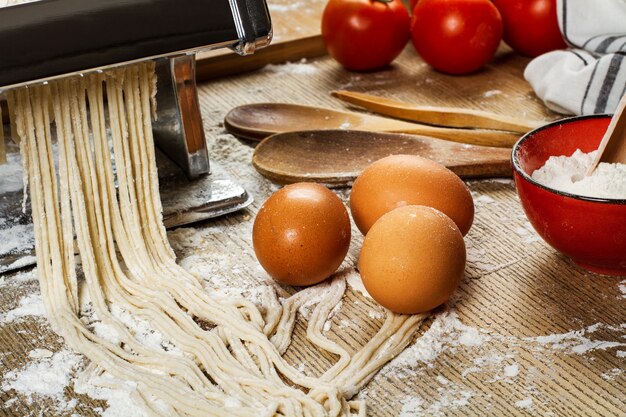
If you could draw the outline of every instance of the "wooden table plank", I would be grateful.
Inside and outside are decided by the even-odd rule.
[[[476,220],[466,240],[469,254],[465,280],[452,301],[423,325],[413,346],[379,373],[359,396],[369,403],[369,416],[427,415],[466,416],[500,416],[624,416],[626,384],[624,356],[626,337],[623,278],[596,276],[583,272],[536,237],[524,215],[510,181],[477,181],[469,184],[476,202]],[[557,116],[544,108],[521,77],[526,60],[503,49],[495,62],[481,73],[464,77],[451,77],[431,71],[408,46],[398,61],[386,71],[364,74],[347,72],[327,57],[281,66],[201,84],[200,98],[214,169],[234,176],[257,198],[253,206],[244,212],[169,233],[181,263],[193,272],[211,270],[206,282],[214,287],[244,290],[267,284],[268,278],[255,261],[251,243],[251,230],[254,217],[263,201],[278,188],[255,172],[250,163],[254,144],[239,141],[223,131],[222,119],[233,106],[260,101],[280,101],[343,108],[343,104],[329,96],[328,91],[340,88],[372,93],[423,104],[478,108],[511,115],[522,114],[547,121]],[[382,323],[382,311],[372,300],[350,288],[327,334],[351,350],[363,345]],[[18,369],[29,361],[28,354],[34,348],[61,346],[45,323],[34,319],[0,327],[0,359],[4,370]],[[304,320],[300,319],[287,358],[313,374],[332,359],[316,352],[306,340]],[[8,275],[0,286],[0,313],[12,310],[23,295],[36,291],[36,283],[21,284]],[[8,408],[0,407],[0,416],[21,416],[40,409],[44,415],[55,415],[42,403],[29,404],[22,398]],[[356,227],[349,255],[339,272],[352,281],[357,278],[355,267],[362,238]],[[79,408],[104,405],[80,396]],[[7,401],[14,393],[0,391],[0,402]],[[347,203],[350,190],[339,190],[340,197]]]
[[[403,410],[430,415],[623,415],[625,389],[623,347],[590,350],[579,354],[588,340],[624,343],[624,298],[619,289],[621,278],[601,277],[585,273],[550,248],[534,234],[523,213],[511,182],[483,181],[469,184],[477,203],[476,222],[467,239],[469,255],[466,279],[449,309],[455,312],[466,332],[481,331],[485,339],[479,346],[465,345],[458,340],[466,333],[458,329],[441,333],[443,348],[429,363],[414,361],[401,370],[385,367],[360,396],[369,402],[371,416],[398,416]],[[278,101],[344,108],[342,103],[329,97],[330,89],[344,88],[381,95],[418,104],[443,105],[482,109],[509,115],[519,115],[548,121],[560,116],[545,110],[521,75],[528,60],[502,48],[496,60],[480,73],[463,77],[453,77],[434,72],[421,62],[409,46],[397,62],[385,71],[365,74],[348,72],[326,57],[307,62],[276,67],[246,76],[238,76],[201,85],[202,102],[214,142],[214,158],[230,172],[236,173],[259,192],[252,214],[269,194],[265,184],[248,166],[253,144],[235,141],[223,131],[220,116],[234,106],[252,102]],[[356,292],[350,292],[339,315],[333,321],[332,334],[348,346],[360,346],[380,323],[376,304]],[[361,239],[357,229],[345,267],[346,274],[353,274]],[[434,327],[423,326],[426,337],[443,322],[440,311]],[[505,366],[517,366],[518,374],[512,377],[504,377]],[[306,350],[296,360],[315,361],[315,354]],[[545,335],[561,341],[561,345],[542,342]],[[306,346],[299,326],[296,346]],[[426,346],[436,350],[437,340],[431,340]],[[529,409],[521,408],[529,398],[533,401]],[[342,195],[347,202],[348,190]]]

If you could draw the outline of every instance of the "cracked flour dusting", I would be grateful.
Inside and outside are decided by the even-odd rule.
[[[35,349],[29,356],[35,359],[21,369],[8,372],[3,376],[1,387],[3,391],[14,390],[29,405],[46,399],[52,403],[52,410],[48,409],[43,415],[47,415],[52,412],[59,414],[70,412],[76,408],[78,401],[74,399],[68,399],[65,393],[66,389],[71,386],[77,394],[85,394],[94,399],[107,401],[108,405],[106,409],[97,408],[93,410],[100,413],[103,417],[146,416],[144,410],[137,407],[132,398],[133,387],[128,387],[121,383],[122,389],[112,389],[107,387],[118,381],[106,375],[87,374],[82,378],[78,376],[84,367],[84,360],[82,356],[66,349],[54,353],[41,349]],[[18,400],[18,397],[13,397],[4,405],[8,407]]]
[[[401,401],[402,407],[399,417],[422,416],[445,416],[449,412],[469,405],[474,397],[486,396],[483,392],[473,390],[475,385],[465,383],[470,374],[481,379],[485,383],[501,382],[518,386],[520,397],[514,400],[515,407],[530,412],[534,412],[536,402],[546,405],[533,380],[541,376],[536,367],[525,368],[518,360],[520,349],[536,353],[559,352],[569,355],[582,355],[595,351],[609,351],[619,358],[624,356],[624,351],[615,349],[626,346],[626,343],[605,341],[592,338],[593,334],[601,330],[615,332],[624,337],[626,325],[614,326],[598,323],[570,332],[542,336],[522,337],[507,336],[465,325],[459,318],[453,306],[436,315],[428,330],[401,354],[381,370],[381,377],[400,379],[414,375],[429,375],[436,394],[428,393],[423,395],[419,393],[406,396]],[[448,372],[438,367],[438,359],[445,354],[456,354],[461,351],[471,359],[471,364],[467,368],[455,370],[462,376],[455,383],[437,372]],[[612,380],[623,374],[611,368],[600,376],[606,380]],[[507,346],[506,351],[502,352],[502,345]]]
[[[401,417],[422,415],[443,416],[447,412],[469,406],[473,398],[483,395],[462,382],[471,374],[478,376],[488,383],[497,381],[519,384],[526,383],[533,374],[533,369],[525,369],[523,364],[517,361],[515,347],[537,352],[551,351],[574,355],[582,355],[593,351],[620,348],[626,344],[593,339],[592,335],[600,330],[622,333],[626,332],[626,325],[614,326],[598,323],[567,333],[528,337],[506,336],[464,324],[453,307],[436,314],[428,330],[401,354],[381,371],[381,376],[405,377],[426,370],[437,372],[437,359],[442,355],[463,349],[473,361],[467,369],[458,369],[462,380],[455,382],[439,374],[432,378],[437,387],[435,396],[412,395],[401,398]],[[31,361],[22,368],[6,372],[0,379],[0,388],[4,391],[14,391],[26,403],[38,402],[44,398],[52,401],[54,409],[47,412],[63,413],[72,411],[77,405],[76,400],[66,397],[66,387],[93,398],[107,401],[109,408],[97,410],[103,417],[144,416],[132,400],[135,386],[122,384],[122,389],[111,389],[114,380],[107,374],[82,374],[85,366],[83,357],[66,349],[53,353],[45,349],[35,349],[29,354]],[[113,311],[138,338],[153,347],[175,355],[179,353],[144,321],[133,317],[114,307]],[[101,323],[89,313],[90,304],[87,298],[81,295],[82,304],[81,308],[101,337],[116,342],[115,330]],[[520,385],[520,396],[514,404],[521,410],[532,411],[541,398],[536,396],[533,386]],[[30,314],[24,309],[25,299],[37,300],[39,295],[37,291],[22,298],[15,309],[7,313],[0,322],[0,326],[8,323],[7,316],[13,320]],[[31,271],[1,281],[0,285],[32,286],[35,273]],[[616,379],[621,373],[611,369],[601,376],[607,380]],[[496,351],[495,346],[500,341],[511,347],[505,353]],[[350,272],[345,277],[357,287],[356,273]],[[191,237],[186,230],[179,233],[178,237],[185,240]],[[218,282],[226,294],[229,283]],[[623,350],[616,350],[616,357],[623,357]],[[18,400],[15,395],[6,406]],[[30,310],[36,315],[39,307]]]
[[[94,410],[104,417],[148,416],[144,410],[138,407],[133,399],[136,389],[134,385],[114,379],[111,375],[87,367],[83,356],[65,348],[55,352],[42,348],[32,349],[28,356],[30,361],[19,369],[7,370],[0,376],[0,390],[10,393],[11,398],[3,405],[9,408],[18,401],[25,405],[36,404],[43,408],[39,415],[64,414],[72,412],[78,404],[77,399],[67,397],[67,389],[71,387],[76,394],[84,394],[95,400],[104,400],[108,407]],[[15,308],[0,316],[0,327],[28,317],[45,317],[43,301],[38,286],[33,286],[36,282],[36,268],[30,271],[19,273],[8,279],[3,276],[0,280],[0,287],[11,286],[17,289],[34,288],[33,292],[23,296]],[[175,355],[180,353],[151,328],[148,323],[129,314],[113,305],[112,312],[132,331],[136,338],[142,340],[145,345],[161,349]],[[115,344],[117,335],[115,329],[102,323],[91,312],[91,304],[81,285],[81,306],[86,318],[99,336]]]

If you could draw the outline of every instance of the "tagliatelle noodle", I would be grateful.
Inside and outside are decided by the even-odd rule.
[[[6,162],[6,155],[5,140],[4,135],[3,114],[2,108],[0,105],[0,165],[5,164]]]
[[[152,62],[16,90],[8,93],[10,110],[20,142],[31,198],[39,279],[48,317],[55,331],[64,337],[67,344],[90,359],[89,373],[107,372],[119,379],[132,382],[138,386],[133,398],[151,415],[220,416],[234,398],[241,406],[227,408],[229,416],[330,416],[365,415],[365,403],[351,400],[382,366],[407,346],[426,315],[402,316],[390,313],[379,332],[353,356],[323,333],[324,325],[345,293],[346,283],[341,276],[318,287],[304,289],[280,303],[274,290],[268,288],[262,298],[262,308],[247,300],[218,298],[207,292],[198,279],[176,264],[163,224],[151,123],[155,105],[156,82]],[[315,294],[319,300],[307,324],[307,337],[316,347],[339,357],[318,379],[301,373],[282,356],[288,348],[299,308],[308,303]],[[112,313],[112,305],[149,322],[179,353],[162,351],[145,345]],[[98,336],[83,318],[79,293],[80,281],[74,254],[74,235],[87,292],[96,318],[116,330],[120,343],[113,343]],[[58,170],[52,152],[53,136],[58,142]]]

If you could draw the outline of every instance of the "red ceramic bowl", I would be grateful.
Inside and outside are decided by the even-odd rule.
[[[571,156],[578,148],[585,152],[590,152],[597,149],[610,121],[610,116],[583,116],[560,120],[537,129],[523,136],[514,147],[512,157],[515,183],[522,205],[529,220],[539,235],[555,249],[570,257],[577,264],[588,271],[608,275],[626,275],[626,200],[614,200],[585,197],[554,190],[539,184],[531,178],[531,174],[537,169],[543,166],[550,156]]]

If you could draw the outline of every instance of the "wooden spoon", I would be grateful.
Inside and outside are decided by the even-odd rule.
[[[367,94],[341,90],[331,92],[332,96],[344,101],[364,108],[379,114],[421,123],[426,123],[431,125],[464,128],[479,128],[509,131],[523,134],[540,126],[542,122],[521,119],[478,110],[458,108],[423,106],[417,106]]]
[[[321,183],[331,186],[347,186],[371,163],[384,157],[395,154],[409,154],[422,156],[441,163],[463,178],[509,177],[512,171],[510,161],[511,152],[507,149],[458,144],[446,141],[412,135],[381,133],[347,130],[320,130],[314,131],[288,132],[271,136],[257,145],[251,162],[261,174],[275,182],[285,184],[304,181]]]
[[[246,139],[260,140],[273,134],[291,131],[316,130],[351,129],[376,132],[410,133],[430,136],[451,141],[477,145],[494,146],[510,148],[518,139],[519,135],[515,133],[489,130],[442,128],[412,123],[364,114],[338,111],[329,109],[282,103],[260,103],[236,107],[225,116],[225,124],[226,130],[235,135]]]
[[[613,163],[626,163],[626,95],[624,95],[620,101],[607,130],[599,146],[597,156],[588,170],[586,175],[591,175],[600,162]]]

